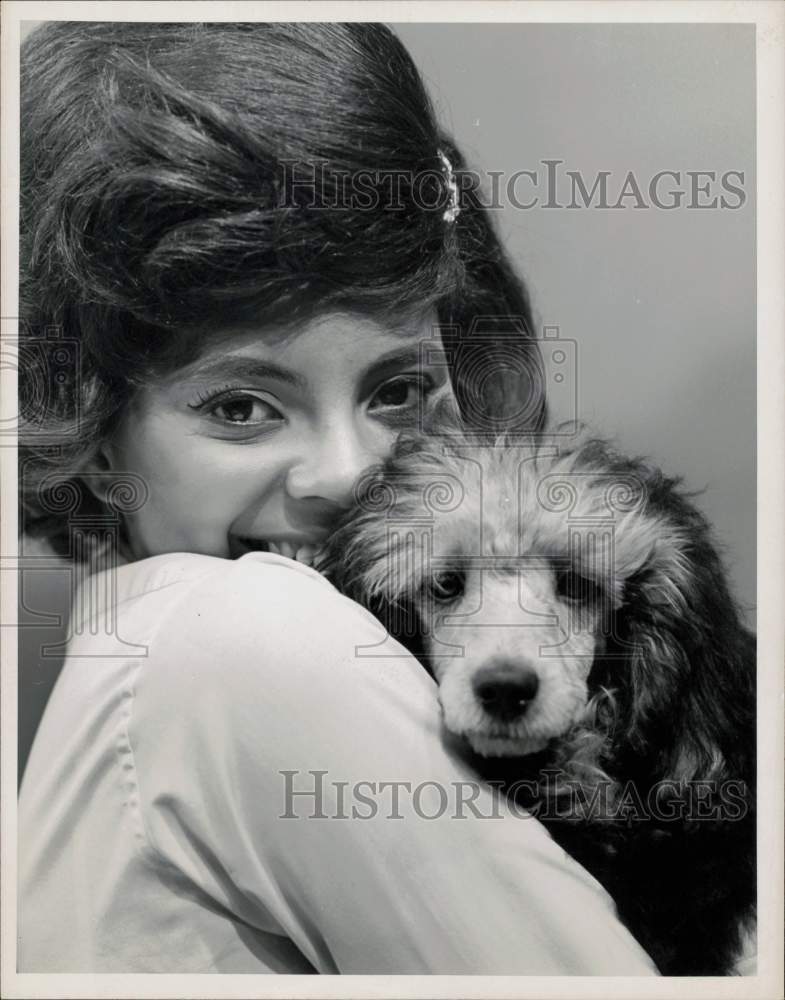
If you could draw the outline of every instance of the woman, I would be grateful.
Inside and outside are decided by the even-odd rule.
[[[460,155],[438,129],[418,74],[392,32],[375,24],[167,25],[56,24],[31,34],[23,57],[22,303],[33,364],[22,376],[31,434],[21,465],[24,524],[89,570],[75,599],[67,661],[36,739],[20,796],[20,971],[590,974],[653,974],[652,964],[616,919],[609,897],[530,818],[512,815],[442,741],[434,682],[401,647],[387,645],[377,623],[309,567],[315,550],[350,503],[353,484],[429,406],[452,399],[481,430],[502,423],[537,429],[545,405],[527,301],[478,202],[460,198]],[[54,354],[74,344],[81,363],[63,381]]]

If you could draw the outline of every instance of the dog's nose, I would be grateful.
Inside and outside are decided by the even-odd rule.
[[[486,711],[496,718],[506,722],[514,721],[525,713],[529,704],[536,696],[539,685],[538,676],[532,668],[509,662],[502,662],[487,666],[478,672],[473,681],[473,688],[476,696]]]

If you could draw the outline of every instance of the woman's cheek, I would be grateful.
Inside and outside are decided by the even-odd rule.
[[[128,519],[128,532],[133,551],[139,558],[175,551],[186,551],[225,557],[228,553],[228,528],[247,501],[241,489],[232,486],[231,477],[215,475],[215,467],[202,476],[195,478],[179,476],[173,468],[171,480],[159,475],[150,485],[149,498],[141,510]]]
[[[372,421],[368,433],[369,444],[367,450],[373,462],[383,462],[392,454],[397,440],[401,433],[415,429],[417,422],[413,419],[399,426],[390,426],[380,421]]]

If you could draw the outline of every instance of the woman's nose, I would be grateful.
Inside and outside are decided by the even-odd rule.
[[[388,443],[364,441],[356,429],[341,426],[319,433],[306,453],[290,467],[287,477],[287,492],[295,499],[325,499],[345,510],[353,503],[353,488],[364,471],[385,457]]]

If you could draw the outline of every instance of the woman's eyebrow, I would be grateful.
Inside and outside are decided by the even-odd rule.
[[[363,382],[382,377],[387,374],[409,367],[420,368],[426,368],[444,366],[446,372],[446,359],[442,359],[440,353],[433,350],[426,352],[422,351],[422,346],[419,342],[416,346],[396,350],[377,359],[368,367],[363,375]]]
[[[272,361],[242,355],[208,359],[196,364],[187,371],[185,378],[189,383],[207,380],[274,379],[302,390],[307,389],[307,381],[304,376]],[[423,364],[423,354],[420,343],[414,346],[394,350],[374,360],[363,373],[361,381],[363,387],[410,366],[415,368],[437,366],[444,366],[446,371],[446,363],[431,356],[440,352],[429,351],[426,360],[428,364]]]
[[[188,381],[197,381],[209,379],[242,379],[246,378],[267,379],[274,379],[304,390],[307,382],[303,376],[271,361],[241,356],[210,359],[191,368],[187,375]]]

